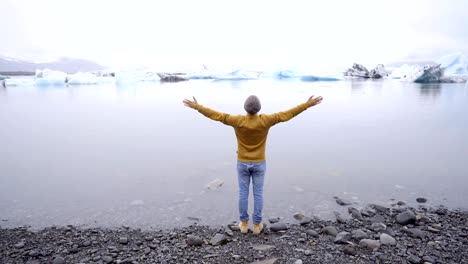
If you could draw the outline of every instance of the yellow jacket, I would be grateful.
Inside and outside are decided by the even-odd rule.
[[[289,110],[272,114],[257,114],[253,115],[249,114],[245,115],[232,115],[225,113],[218,112],[212,109],[203,106],[199,104],[196,105],[196,109],[201,113],[212,120],[219,121],[234,128],[238,144],[238,160],[244,162],[260,162],[265,160],[265,153],[267,137],[270,127],[271,127],[278,123],[287,121],[298,115],[309,107],[308,103],[303,103]]]

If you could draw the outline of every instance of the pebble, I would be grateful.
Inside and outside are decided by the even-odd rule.
[[[114,259],[110,256],[104,256],[101,258],[104,263],[111,263],[113,260]]]
[[[421,230],[417,228],[410,228],[405,231],[406,232],[412,237],[415,238],[423,239],[425,236],[424,232]]]
[[[396,217],[397,224],[398,223],[402,225],[414,224],[416,220],[416,216],[415,215],[412,211],[406,210],[406,211],[399,213]]]
[[[338,233],[335,238],[334,243],[339,244],[344,244],[348,242],[352,237],[351,233],[343,231],[343,232]]]
[[[392,237],[387,234],[384,233],[380,235],[380,243],[383,245],[396,245],[396,241],[395,238]]]
[[[416,198],[416,201],[419,203],[426,203],[427,201],[427,199],[425,198]]]
[[[58,256],[54,258],[52,262],[52,264],[63,264],[65,263],[65,259],[62,257]]]
[[[307,231],[306,229],[306,234],[309,236],[314,237],[318,237],[318,234],[315,230],[309,229]]]
[[[373,223],[370,227],[370,229],[376,232],[379,232],[386,229],[387,228],[385,224],[381,223]]]
[[[280,221],[280,218],[278,217],[273,217],[269,218],[269,221],[271,224],[276,223]]]
[[[279,222],[275,223],[271,225],[270,226],[270,230],[276,232],[286,230],[288,229],[286,224],[282,222]]]
[[[366,247],[370,249],[375,249],[380,247],[380,242],[376,240],[368,239],[362,239],[361,241],[360,239],[359,245],[362,246]]]
[[[310,250],[305,250],[304,253],[307,257],[308,256],[312,255],[312,251]]]
[[[336,236],[338,233],[337,229],[335,228],[337,227],[331,226],[327,226],[323,228],[320,231],[320,233],[332,236]]]
[[[303,217],[299,222],[300,225],[306,225],[312,222],[312,218],[310,217]]]
[[[359,229],[356,229],[358,230],[353,230],[352,233],[352,238],[357,239],[355,240],[360,240],[366,238],[368,238],[367,232],[366,234],[363,230]]]
[[[351,205],[351,202],[347,201],[348,200],[344,200],[342,199],[337,197],[336,200],[335,198],[337,204],[343,206]]]
[[[349,213],[351,214],[352,218],[359,220],[363,220],[362,214],[361,213],[358,209],[351,207],[349,207],[348,210]]]
[[[20,242],[16,244],[15,245],[14,247],[18,249],[20,249],[24,247],[25,245],[25,243],[24,242]]]
[[[295,264],[303,264],[303,261],[301,259],[297,259],[294,263]]]
[[[128,244],[128,238],[126,237],[120,237],[119,239],[119,243],[122,244]]]
[[[354,246],[349,244],[349,245],[344,246],[343,248],[343,252],[348,255],[355,255],[357,254],[356,250]]]
[[[275,248],[275,246],[269,245],[256,245],[252,246],[253,249],[259,251],[265,251]]]
[[[223,234],[218,234],[220,233],[216,234],[210,241],[210,244],[214,246],[216,246],[221,245],[227,243],[227,239],[225,235]]]
[[[410,254],[407,258],[407,260],[411,263],[419,263],[421,262],[421,258],[420,258],[417,256]]]
[[[201,246],[203,244],[203,240],[200,237],[192,235],[188,235],[186,240],[186,244],[189,246]],[[151,248],[151,245],[150,246]]]

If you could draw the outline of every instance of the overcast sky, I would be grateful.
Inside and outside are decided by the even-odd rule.
[[[0,25],[0,55],[30,59],[52,59],[62,56],[91,59],[105,65],[117,67],[139,65],[155,66],[194,65],[245,65],[251,67],[270,65],[344,65],[358,62],[370,65],[408,58],[419,59],[431,59],[447,53],[457,52],[468,53],[468,0],[355,0],[297,1],[189,0],[185,1],[169,0],[165,1],[147,0],[118,1],[90,0],[3,0],[1,6]]]

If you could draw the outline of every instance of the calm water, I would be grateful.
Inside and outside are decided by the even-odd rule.
[[[257,94],[262,101],[263,111],[269,113],[287,109],[305,101],[312,94],[325,97],[322,104],[305,112],[287,123],[279,124],[270,130],[267,151],[267,171],[265,187],[265,217],[278,216],[288,219],[297,212],[329,218],[334,210],[343,210],[331,198],[336,195],[354,201],[358,207],[370,202],[389,203],[392,198],[406,201],[413,205],[416,197],[427,197],[431,204],[466,208],[468,177],[468,88],[458,84],[434,85],[407,84],[396,81],[350,81],[323,83],[266,80],[229,82],[200,80],[174,84],[146,83],[116,86],[112,84],[68,87],[13,87],[0,90],[0,226],[30,225],[37,227],[68,224],[111,227],[123,225],[147,228],[173,227],[193,223],[187,217],[200,218],[202,224],[224,224],[237,220],[236,142],[233,129],[207,119],[197,112],[183,106],[182,100],[195,95],[200,103],[224,112],[243,113],[243,100],[250,94]],[[205,189],[206,183],[216,179],[224,180],[224,185],[216,190]]]

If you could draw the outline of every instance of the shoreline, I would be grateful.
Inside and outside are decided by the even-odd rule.
[[[416,208],[400,203],[388,207],[372,204],[360,210],[342,203],[348,208],[351,219],[345,219],[337,213],[336,221],[324,220],[299,214],[293,216],[296,222],[288,223],[277,217],[263,220],[268,225],[262,234],[255,236],[250,232],[245,235],[240,233],[235,223],[214,227],[195,224],[183,227],[153,231],[144,231],[127,227],[117,228],[82,228],[71,226],[49,227],[33,231],[27,227],[4,228],[0,226],[0,263],[26,263],[30,264],[47,263],[237,263],[424,263],[468,263],[468,209],[449,209],[443,206],[433,208],[422,205]]]

